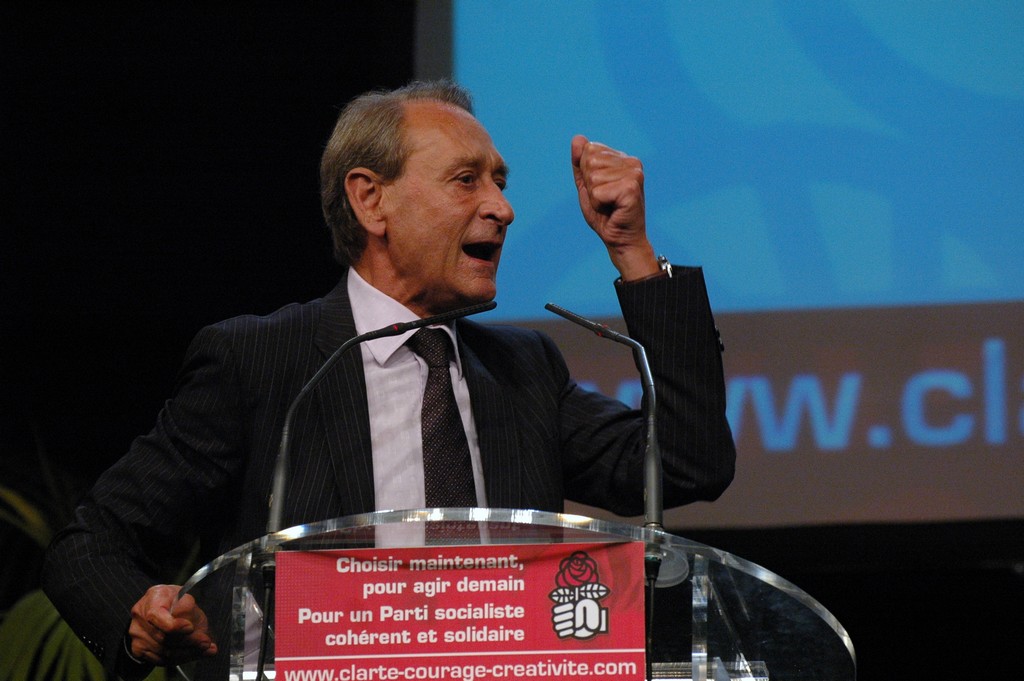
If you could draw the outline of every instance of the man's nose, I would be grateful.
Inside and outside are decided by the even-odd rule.
[[[498,222],[505,226],[509,225],[513,222],[515,215],[511,204],[498,186],[494,185],[486,200],[481,205],[482,217]]]

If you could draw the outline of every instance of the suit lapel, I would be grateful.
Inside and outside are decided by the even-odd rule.
[[[518,434],[515,425],[514,407],[502,387],[482,362],[476,352],[462,341],[460,335],[460,353],[469,388],[482,462],[488,506],[496,508],[520,508],[523,502],[522,471],[517,462]]]
[[[375,509],[371,441],[365,382],[359,348],[350,348],[324,378],[311,397],[317,404],[327,440],[344,515],[371,511]],[[347,293],[347,276],[342,276],[338,285],[323,300],[315,342],[325,361],[343,343],[356,335],[351,306]]]
[[[344,515],[375,510],[371,436],[361,353],[353,347],[334,366],[311,396],[323,424]],[[518,456],[519,438],[515,423],[515,408],[505,391],[474,350],[463,342],[460,335],[460,351],[470,393],[484,472],[488,506],[500,508],[521,508],[527,500],[523,486],[523,475]],[[351,306],[347,293],[347,276],[342,276],[341,281],[323,300],[315,342],[325,361],[343,343],[356,335]]]

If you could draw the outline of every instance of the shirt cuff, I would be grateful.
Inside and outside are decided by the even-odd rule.
[[[154,670],[154,665],[148,662],[138,659],[131,653],[130,638],[126,632],[122,640],[123,642],[121,653],[118,657],[117,666],[117,671],[118,677],[124,681],[139,681],[149,675]]]

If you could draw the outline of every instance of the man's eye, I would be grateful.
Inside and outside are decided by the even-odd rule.
[[[472,184],[476,180],[475,176],[470,174],[466,174],[458,177],[457,180],[459,182],[466,185]]]

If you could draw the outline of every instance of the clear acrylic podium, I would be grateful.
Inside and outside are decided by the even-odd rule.
[[[261,632],[265,630],[264,611],[269,609],[265,596],[278,552],[368,548],[379,546],[413,546],[425,536],[427,545],[479,544],[500,545],[593,542],[642,542],[662,555],[662,567],[654,599],[651,650],[653,678],[694,681],[852,681],[857,677],[853,643],[841,624],[820,604],[796,586],[765,569],[726,552],[663,532],[575,515],[522,510],[458,508],[379,512],[345,517],[293,527],[240,546],[199,569],[183,587],[178,598],[190,594],[207,615],[213,637],[218,643],[219,655],[180,669],[187,679],[255,680],[260,666]],[[266,646],[262,668],[265,678],[274,678],[273,643]]]

